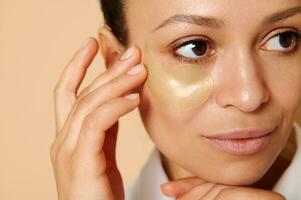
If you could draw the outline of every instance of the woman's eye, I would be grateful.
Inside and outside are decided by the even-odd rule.
[[[263,47],[264,50],[277,51],[288,51],[294,49],[294,48],[297,44],[298,37],[298,33],[297,32],[289,31],[277,35],[268,40]]]
[[[209,44],[207,42],[199,40],[194,40],[196,41],[190,41],[185,43],[187,44],[183,44],[175,51],[177,55],[179,55],[187,58],[196,59],[205,56],[208,52],[209,48]]]

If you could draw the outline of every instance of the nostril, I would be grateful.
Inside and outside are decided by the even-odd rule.
[[[242,93],[241,102],[240,101],[241,105],[240,106],[241,110],[245,111],[246,112],[253,112],[257,110],[262,107],[262,105],[267,103],[269,99],[269,95],[267,91],[265,90],[263,90],[259,92],[261,93],[252,93],[252,94],[248,92],[244,92]]]
[[[270,100],[270,96],[268,92],[265,88],[261,88],[260,90],[256,89],[253,86],[253,90],[251,87],[245,88],[240,87],[240,88],[225,89],[219,92],[217,96],[216,95],[216,100],[217,104],[218,104],[224,108],[228,108],[233,109],[233,107],[244,112],[253,112],[259,109]]]

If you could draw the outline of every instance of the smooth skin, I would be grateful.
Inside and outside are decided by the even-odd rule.
[[[58,196],[59,200],[124,200],[124,191],[122,179],[116,163],[115,151],[118,128],[118,119],[135,109],[140,104],[139,92],[139,86],[143,84],[148,75],[144,67],[139,73],[130,75],[127,71],[138,66],[141,60],[141,54],[139,49],[135,47],[131,48],[132,55],[126,59],[122,59],[123,50],[110,52],[105,43],[101,43],[101,52],[106,60],[107,70],[99,75],[93,82],[80,92],[78,90],[89,66],[96,55],[99,47],[96,39],[90,38],[86,44],[78,51],[64,70],[54,90],[55,115],[56,123],[56,137],[51,146],[50,153],[56,181]],[[279,200],[285,199],[282,195],[269,191],[252,188],[228,186],[206,182],[199,177],[181,179],[169,182],[162,186],[162,190],[166,195],[175,197],[179,200],[191,199],[222,200],[233,200],[237,199],[252,200],[268,199]],[[109,31],[105,26],[103,32]]]

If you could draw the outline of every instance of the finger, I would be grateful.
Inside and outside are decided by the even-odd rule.
[[[127,55],[126,56],[127,59],[124,60],[122,56],[110,67],[107,70],[96,77],[89,86],[84,89],[78,96],[80,98],[84,96],[97,88],[102,85],[116,78],[124,73],[130,69],[131,67],[136,65],[140,63],[141,59],[140,60],[141,56],[140,50],[136,47],[134,46],[130,48],[122,55]]]
[[[97,88],[93,90],[98,91],[99,89],[97,89],[98,84],[100,84],[99,88],[103,85],[106,85],[115,78],[119,77],[131,68],[134,66],[131,64],[139,63],[141,59],[141,54],[139,49],[135,47],[133,49],[134,51],[132,56],[128,57],[129,58],[125,60],[123,59],[118,59],[121,60],[113,64],[113,66],[112,71],[108,72],[109,73],[104,72],[105,76],[100,77],[99,76],[100,80],[96,79],[94,82],[95,84],[89,88],[85,90],[86,92],[83,91],[77,101],[77,102],[82,101],[79,99],[83,99],[91,93],[92,93],[92,88]],[[71,122],[72,117],[73,119],[74,113],[77,109],[78,106],[76,102],[73,107],[71,111],[63,128],[62,134],[60,134],[54,146],[55,152],[57,152],[61,147],[69,128],[71,123]],[[106,91],[102,92],[98,92],[97,96],[100,98],[108,93],[110,94],[112,91],[108,90],[106,93]],[[79,129],[80,123],[79,121],[77,127],[74,127]],[[126,94],[129,92],[127,91],[124,93]]]
[[[200,199],[207,194],[210,190],[215,184],[207,182],[206,183],[199,185],[196,186],[189,191],[189,192],[182,195],[178,198],[176,199],[179,200],[187,200],[196,199]]]
[[[137,65],[141,60],[141,55],[140,51],[137,47],[133,47],[128,49],[123,55],[127,55],[125,56],[121,56],[113,65],[113,66],[109,68],[104,72],[99,75],[92,83],[77,95],[77,98],[80,99],[84,98],[87,94],[91,93],[94,90],[102,85],[111,81],[119,76],[123,74],[135,65]],[[76,105],[73,105],[73,106],[66,120],[64,125],[63,130],[67,130],[69,126],[70,122],[70,119],[76,109]],[[63,142],[65,135],[66,134],[60,134],[57,138],[56,146],[60,147],[62,142]],[[128,58],[124,60],[124,57]]]
[[[216,200],[229,200],[227,199],[236,200],[242,200],[240,199],[249,200],[285,200],[285,199],[281,194],[266,190],[254,188],[246,187],[227,187],[220,191],[216,197]]]
[[[56,126],[57,134],[61,130],[71,109],[73,105],[76,100],[77,91],[83,79],[90,64],[97,53],[98,45],[97,41],[93,38],[89,38],[87,42],[83,45],[81,49],[76,52],[76,53],[69,63],[63,71],[56,86],[54,90],[54,98],[55,110]]]
[[[230,188],[230,186],[222,185],[214,185],[202,198],[202,200],[216,200],[218,195],[226,188]]]
[[[142,65],[138,65],[141,70],[139,74],[134,75],[124,74],[110,82],[103,85],[93,91],[77,102],[77,107],[72,116],[70,120],[70,126],[67,132],[62,145],[67,151],[72,152],[77,142],[78,138],[79,130],[83,120],[86,115],[91,112],[98,107],[106,102],[123,95],[127,92],[135,88],[139,85],[145,80],[146,76],[146,70]]]
[[[83,121],[79,136],[78,143],[75,150],[75,155],[80,158],[79,162],[83,164],[82,168],[89,167],[84,170],[94,170],[89,168],[95,166],[97,170],[94,169],[95,174],[92,176],[100,176],[105,173],[106,169],[106,160],[103,154],[103,145],[105,140],[106,134],[105,132],[117,122],[120,117],[126,114],[134,109],[139,103],[139,94],[131,94],[137,98],[133,99],[129,99],[124,97],[120,97],[107,102],[86,116]],[[100,156],[101,160],[95,159]]]
[[[175,197],[180,196],[188,192],[194,187],[205,183],[205,181],[197,177],[185,177],[187,178],[183,178],[175,180],[165,183],[161,185],[161,189],[164,194],[168,196]]]

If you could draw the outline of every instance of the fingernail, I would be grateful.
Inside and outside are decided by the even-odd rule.
[[[134,53],[134,49],[135,51],[134,47],[130,47],[132,48],[127,49],[124,54],[120,57],[120,60],[123,61],[129,59]]]
[[[89,38],[85,40],[82,44],[80,48],[81,49],[83,49],[87,47],[90,41],[90,38]]]
[[[173,193],[172,187],[171,189],[167,183],[165,183],[160,185],[162,194],[163,194],[168,197],[176,197]]]
[[[127,74],[131,75],[135,75],[143,71],[144,69],[144,68],[143,64],[138,64],[140,65],[137,65],[133,67],[129,70],[128,69]]]
[[[130,94],[126,96],[124,97],[131,100],[132,100],[136,99],[139,95],[139,93],[132,93],[134,94]]]

